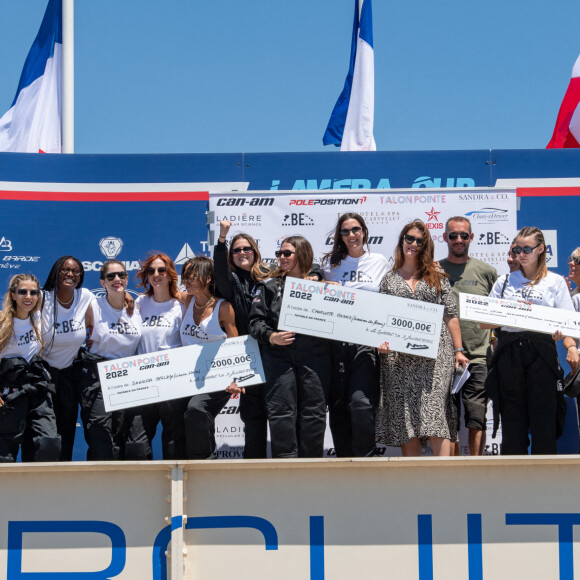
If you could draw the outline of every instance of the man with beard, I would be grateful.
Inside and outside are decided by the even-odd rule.
[[[469,432],[469,451],[471,456],[482,455],[485,447],[485,434],[486,424],[485,417],[487,402],[484,386],[487,373],[486,356],[490,341],[490,330],[480,329],[479,323],[460,319],[460,324],[464,353],[470,361],[469,368],[471,376],[454,399],[457,410],[458,424],[460,420],[461,398],[463,402],[465,417],[465,424]],[[459,293],[464,293],[485,296],[489,294],[498,276],[497,271],[491,266],[480,260],[469,256],[469,247],[474,237],[469,219],[463,216],[455,216],[447,220],[444,239],[448,245],[448,255],[446,259],[440,260],[439,264],[449,276],[452,288],[459,306]],[[458,454],[458,444],[455,444],[456,454]]]

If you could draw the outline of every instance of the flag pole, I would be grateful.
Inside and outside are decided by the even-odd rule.
[[[62,102],[62,153],[74,153],[74,0],[62,0],[63,27],[62,31],[63,43],[63,61]]]

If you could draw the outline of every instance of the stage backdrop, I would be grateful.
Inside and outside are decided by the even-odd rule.
[[[332,238],[337,219],[344,212],[356,212],[364,218],[369,229],[369,250],[385,255],[391,265],[398,235],[404,224],[417,218],[425,222],[435,242],[435,258],[441,259],[447,256],[447,244],[442,240],[446,220],[453,216],[464,216],[470,219],[475,236],[469,254],[494,266],[500,274],[507,272],[506,252],[517,231],[516,218],[516,189],[487,189],[420,189],[377,191],[320,192],[268,191],[239,194],[211,192],[209,202],[210,241],[217,240],[220,220],[226,219],[232,222],[229,237],[242,232],[248,233],[256,239],[264,260],[270,263],[275,263],[274,252],[279,249],[284,238],[294,234],[304,235],[312,244],[317,262],[332,248]],[[238,415],[230,414],[228,424],[218,425],[218,431],[226,428],[229,443],[235,447],[236,436],[242,445],[243,429],[237,436],[236,422],[241,423]],[[491,411],[488,416],[487,454],[498,454],[502,432],[492,439]],[[325,456],[334,456],[334,450],[330,431],[327,427],[325,442]],[[462,452],[467,450],[467,433],[465,429],[460,435]],[[401,455],[398,448],[388,448],[380,450],[387,455]],[[228,411],[233,413],[234,402]]]

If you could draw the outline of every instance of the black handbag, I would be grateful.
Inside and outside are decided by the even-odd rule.
[[[564,388],[563,393],[567,396],[572,398],[576,397],[580,395],[580,365],[578,369],[575,373],[571,373],[566,376],[564,380]]]

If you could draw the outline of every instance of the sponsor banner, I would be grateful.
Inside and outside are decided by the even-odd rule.
[[[208,253],[206,217],[208,192],[185,188],[184,184],[158,183],[152,192],[151,184],[124,184],[113,192],[108,184],[87,184],[81,195],[77,192],[82,184],[75,184],[74,194],[70,192],[71,184],[46,184],[39,198],[27,196],[32,188],[16,191],[12,184],[0,184],[0,206],[3,218],[0,228],[0,287],[3,293],[11,276],[20,273],[31,273],[37,276],[43,286],[53,262],[62,255],[73,255],[83,263],[85,274],[83,286],[99,294],[102,290],[99,279],[99,270],[105,260],[114,258],[123,262],[129,273],[128,290],[136,295],[140,294],[135,277],[141,261],[151,251],[163,251],[173,259],[178,267],[194,255]],[[83,201],[74,201],[66,195],[72,195]],[[36,191],[41,186],[35,183]]]
[[[265,379],[258,345],[255,339],[248,335],[200,345],[192,345],[102,362],[97,364],[106,411],[113,411],[206,393],[224,390],[230,383],[235,382],[242,388],[264,383]]]
[[[278,328],[318,337],[377,347],[387,340],[391,350],[431,358],[437,357],[444,307],[440,305],[357,289],[353,290],[339,285],[288,278],[285,285]]]
[[[507,271],[506,254],[512,240],[517,232],[516,215],[516,190],[465,189],[419,189],[384,191],[334,191],[322,193],[312,192],[277,192],[273,191],[251,192],[245,195],[210,193],[210,228],[216,238],[219,232],[219,221],[225,219],[232,222],[231,236],[245,232],[251,234],[257,241],[265,262],[275,263],[274,253],[280,246],[285,237],[296,234],[304,235],[314,247],[316,261],[320,262],[322,256],[332,248],[334,228],[338,217],[346,212],[356,212],[364,218],[369,229],[369,246],[371,251],[385,255],[391,264],[400,229],[405,223],[418,218],[425,222],[434,240],[436,260],[447,256],[447,245],[443,238],[446,219],[459,215],[471,219],[474,235],[469,254],[488,263],[502,273]]]

